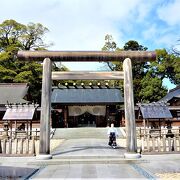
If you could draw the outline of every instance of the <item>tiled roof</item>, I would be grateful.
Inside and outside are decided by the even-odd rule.
[[[23,99],[26,94],[27,94],[28,88],[27,84],[25,83],[0,83],[0,105],[4,105],[8,103],[26,103],[27,101]]]
[[[6,105],[7,109],[4,115],[3,120],[32,120],[34,115],[35,109],[37,109],[38,105],[36,104],[28,104],[26,105],[17,105],[7,106]]]
[[[150,104],[140,104],[139,107],[140,105],[140,110],[142,114],[144,120],[145,119],[155,119],[172,118],[172,115],[170,111],[169,110],[168,106],[164,105],[166,104],[158,103],[152,103]]]
[[[53,89],[51,101],[52,103],[69,104],[116,104],[124,102],[120,89],[116,88],[100,88],[96,86],[96,87],[84,87],[73,88],[75,87],[67,88],[57,88]]]
[[[180,85],[175,88],[169,91],[169,93],[164,97],[160,100],[159,99],[159,103],[161,101],[168,102],[173,98],[180,98]]]

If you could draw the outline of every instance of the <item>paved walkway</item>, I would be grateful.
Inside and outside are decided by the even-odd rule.
[[[77,178],[81,179],[92,178],[103,178],[101,179],[110,178],[144,178],[143,174],[140,174],[133,166],[129,161],[124,160],[123,156],[124,152],[126,152],[124,148],[118,147],[116,149],[112,149],[108,144],[108,139],[96,139],[92,138],[84,139],[80,139],[68,139],[52,152],[53,158],[50,163],[50,160],[42,162],[42,161],[34,163],[43,167],[41,170],[34,178],[56,178],[69,179]]]
[[[127,151],[123,148],[118,146],[116,149],[114,149],[109,146],[108,145],[108,139],[99,139],[91,138],[85,139],[87,138],[82,138],[80,139],[70,139],[66,140],[58,147],[52,152],[53,158],[63,158],[68,157],[66,158],[73,157],[89,157],[87,156],[96,157],[113,157],[111,156],[117,157],[115,156],[123,157],[123,154]]]
[[[5,170],[12,173],[12,172],[20,176],[19,173],[23,172],[24,179],[47,179],[45,178],[54,179],[75,179],[73,178],[82,179],[92,178],[94,179],[98,178],[105,179],[123,178],[144,179],[156,179],[156,173],[171,173],[180,172],[180,154],[158,155],[144,155],[141,159],[133,160],[128,159],[124,159],[123,155],[126,149],[120,147],[113,149],[107,145],[107,139],[80,139],[72,139],[66,140],[58,147],[52,152],[54,158],[50,160],[37,160],[33,157],[29,158],[6,158],[1,157],[0,162],[1,166],[0,167],[1,172],[5,172]]]

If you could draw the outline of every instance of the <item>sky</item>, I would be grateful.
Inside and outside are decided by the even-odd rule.
[[[105,35],[108,34],[112,35],[114,40],[117,44],[118,47],[122,48],[127,41],[131,40],[135,40],[142,45],[148,47],[148,50],[153,50],[162,48],[171,49],[173,45],[175,45],[180,37],[180,0],[35,0],[1,0],[0,23],[8,19],[13,19],[22,24],[27,24],[31,22],[36,23],[41,23],[50,30],[46,35],[44,41],[47,43],[51,43],[55,44],[47,49],[52,50],[101,50],[105,42]],[[99,63],[64,63],[71,70],[103,70],[104,65]],[[165,84],[168,84],[168,88],[172,88],[175,87],[166,80]]]

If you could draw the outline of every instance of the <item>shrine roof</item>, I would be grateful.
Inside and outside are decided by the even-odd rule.
[[[93,87],[87,86],[76,86],[78,87],[74,87],[54,88],[52,92],[52,96],[51,101],[52,103],[67,104],[118,104],[124,102],[121,91],[119,88],[110,88],[94,86]]]
[[[38,106],[37,104],[23,104],[21,105],[6,105],[7,110],[6,111],[4,115],[3,120],[32,120],[34,115],[34,113]]]
[[[168,107],[168,106],[163,103],[152,103],[148,104],[139,104],[140,110],[142,114],[144,120],[145,119],[167,119],[172,118],[172,115]]]
[[[4,105],[8,103],[26,103],[27,101],[23,99],[27,93],[29,86],[28,88],[27,83],[0,83],[0,105]]]

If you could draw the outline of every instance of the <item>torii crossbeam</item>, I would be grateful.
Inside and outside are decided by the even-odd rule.
[[[53,61],[68,62],[78,62],[82,61],[91,62],[97,61],[98,62],[120,61],[124,61],[125,58],[129,58],[133,61],[137,62],[148,61],[152,61],[156,59],[156,53],[153,51],[120,51],[116,52],[100,51],[18,51],[18,55],[17,53],[18,58],[19,58],[23,60],[33,60],[37,61],[40,60],[44,60],[45,58],[49,58]]]

